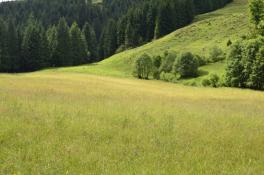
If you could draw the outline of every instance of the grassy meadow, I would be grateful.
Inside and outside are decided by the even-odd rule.
[[[234,41],[248,32],[247,4],[246,0],[234,0],[234,2],[219,10],[198,16],[192,24],[146,45],[117,54],[99,63],[89,65],[45,70],[33,73],[19,74],[0,74],[0,174],[9,175],[136,175],[264,175],[264,92],[227,88],[220,88],[188,87],[181,84],[199,82],[210,73],[224,74],[225,62],[220,62],[204,66],[199,69],[200,76],[193,79],[183,80],[178,84],[168,83],[160,81],[148,81],[133,79],[131,75],[131,68],[134,58],[146,52],[151,55],[160,54],[165,50],[184,51],[191,51],[196,54],[207,55],[210,47],[216,45],[227,51],[226,43],[229,39]]]
[[[0,74],[0,174],[6,175],[69,174],[118,174],[123,175],[142,174],[153,174],[210,175],[215,174],[250,175],[259,175],[264,174],[264,117],[264,94],[256,91],[224,88],[219,89],[191,87],[155,81],[146,81],[72,73],[38,73],[11,75]]]

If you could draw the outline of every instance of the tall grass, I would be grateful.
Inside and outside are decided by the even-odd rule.
[[[0,75],[0,174],[19,174],[23,175],[34,174],[121,174],[182,174],[205,175],[220,174],[241,175],[252,174],[262,175],[264,171],[264,117],[264,93],[249,90],[196,88],[160,82],[123,79],[68,73],[32,73],[34,74],[8,75]]]

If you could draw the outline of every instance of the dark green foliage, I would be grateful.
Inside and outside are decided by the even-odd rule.
[[[259,89],[263,90],[264,85],[263,72],[263,59],[264,61],[263,52],[264,38],[262,37],[256,37],[258,38],[247,40],[242,40],[238,42],[233,45],[232,46],[231,50],[228,56],[226,72],[226,86],[245,88]]]
[[[136,77],[140,79],[149,79],[149,77],[153,69],[153,64],[150,56],[146,54],[145,54],[141,56],[136,59],[134,65],[133,75]]]
[[[160,73],[159,69],[161,65],[162,61],[162,58],[159,56],[154,56],[153,58],[152,56],[153,68],[153,78],[158,80],[159,78],[160,80]]]
[[[8,42],[7,36],[8,28],[6,22],[0,18],[0,66],[1,70],[7,71],[9,69],[10,65],[8,65],[9,61],[8,54],[8,47],[7,40]]]
[[[92,26],[87,22],[86,22],[83,28],[83,32],[86,40],[87,46],[87,50],[89,51],[90,55],[90,57],[93,59],[90,61],[96,61],[97,56],[98,58],[97,47],[97,41],[95,32]]]
[[[197,76],[198,72],[198,63],[194,55],[188,52],[180,55],[175,61],[173,67],[173,71],[175,74],[179,74],[181,77],[182,78],[194,77]]]
[[[87,62],[89,62],[88,56],[89,54],[87,50],[87,46],[86,42],[85,37],[78,26],[77,23],[73,23],[70,30],[71,52],[72,65],[78,65],[83,64]]]
[[[52,62],[54,66],[58,67],[63,66],[70,66],[72,63],[71,47],[70,38],[69,28],[67,23],[65,19],[63,18],[61,18],[58,24],[57,29],[56,36],[57,34],[57,47],[56,47]]]
[[[155,33],[155,38],[159,38],[171,32],[175,29],[173,22],[173,9],[170,3],[168,1],[167,3],[163,3],[159,9],[158,15],[156,20]]]
[[[227,44],[228,47],[232,45],[232,41],[230,39],[229,41],[228,39]]]
[[[252,73],[250,75],[249,80],[251,84],[250,85],[252,88],[257,89],[264,90],[264,47],[262,46],[259,51],[256,57],[256,58],[253,63]]]
[[[22,46],[22,55],[20,64],[21,66],[22,71],[34,71],[42,68],[46,66],[45,63],[45,53],[47,48],[45,48],[45,36],[43,32],[42,31],[43,29],[41,25],[32,18],[30,18],[27,25],[23,39]]]
[[[215,10],[216,9],[224,6],[228,3],[232,1],[233,0],[194,0],[195,10],[196,8],[196,13],[203,13]]]
[[[103,32],[101,39],[100,46],[100,54],[102,58],[104,58],[110,56],[115,53],[115,52],[117,48],[117,28],[116,24],[114,20],[109,20],[107,25]]]
[[[48,55],[49,53],[49,58],[51,58],[47,61],[49,62],[49,66],[54,66],[55,64],[55,60],[56,60],[55,56],[56,56],[55,54],[57,49],[58,43],[57,36],[58,38],[57,34],[57,30],[56,26],[53,26],[49,28],[46,33],[47,41],[49,51]]]
[[[244,68],[242,63],[243,51],[242,45],[237,42],[236,43],[232,45],[230,52],[227,59],[226,78],[226,83],[228,86],[235,87],[243,87],[244,85],[244,78],[242,73]]]
[[[251,17],[251,21],[254,25],[256,32],[261,34],[264,35],[264,1],[262,0],[252,0],[249,7],[251,16],[249,17]]]

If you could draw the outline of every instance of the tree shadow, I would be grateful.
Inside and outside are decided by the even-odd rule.
[[[198,76],[205,76],[209,74],[209,72],[204,70],[198,70]]]

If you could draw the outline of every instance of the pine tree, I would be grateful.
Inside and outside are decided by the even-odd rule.
[[[87,46],[86,44],[85,37],[78,26],[76,22],[74,22],[71,27],[70,31],[71,45],[72,45],[71,49],[72,53],[71,52],[72,58],[72,64],[75,65],[79,65],[85,63],[86,63],[89,61],[88,58]]]
[[[173,31],[174,29],[173,15],[172,6],[171,8],[170,3],[166,2],[164,2],[160,7],[157,19],[156,21],[155,36],[156,39],[161,37]]]
[[[110,56],[110,55],[114,54],[117,48],[117,31],[116,24],[114,20],[110,20],[107,25],[104,31],[102,40],[103,56],[106,57]]]
[[[68,66],[72,65],[72,61],[71,46],[70,39],[69,28],[65,19],[66,18],[61,18],[59,21],[57,28],[57,45],[53,59],[54,66]]]
[[[51,28],[50,26],[46,32],[47,41],[49,52],[49,58],[50,58],[49,62],[49,66],[51,66],[51,67],[55,65],[56,64],[55,59],[56,61],[55,55],[56,57],[56,49],[58,44],[57,35],[57,31],[56,26],[52,26]]]
[[[34,71],[43,68],[45,65],[45,57],[43,54],[43,41],[41,28],[40,24],[31,17],[30,18],[26,27],[23,39],[22,46],[22,58],[20,63],[21,65],[22,71]]]
[[[18,34],[15,26],[13,20],[10,20],[8,23],[7,41],[7,52],[8,56],[7,61],[8,59],[7,65],[8,63],[8,72],[15,72],[19,70],[19,61],[20,57],[19,44]]]
[[[7,25],[5,21],[0,18],[0,71],[2,72],[6,72],[8,70],[9,66],[7,65],[8,53],[7,36]]]
[[[86,22],[83,28],[83,33],[85,37],[87,45],[87,49],[90,53],[90,56],[92,60],[90,61],[96,61],[97,57],[98,57],[97,48],[97,41],[95,32],[92,26],[87,22]]]

